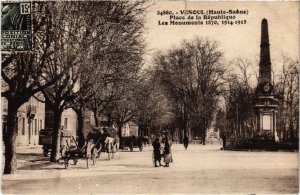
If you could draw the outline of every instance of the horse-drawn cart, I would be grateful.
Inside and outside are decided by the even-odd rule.
[[[67,149],[62,157],[62,158],[64,161],[65,168],[68,168],[70,159],[71,160],[73,160],[75,166],[80,158],[81,159],[86,160],[86,163],[88,169],[89,167],[89,159],[90,161],[91,159],[94,166],[96,162],[95,159],[95,152],[94,154],[92,149],[90,149],[94,146],[91,143],[87,142],[86,143],[83,147],[80,148],[77,144],[77,143],[74,137],[72,136],[73,141],[74,139],[75,146],[71,146],[67,148]]]
[[[47,157],[52,148],[52,146],[53,140],[52,142],[53,137],[53,133],[54,133],[53,129],[49,128],[48,129],[44,129],[40,130],[39,135],[39,145],[43,145],[43,154],[46,158]],[[70,146],[72,143],[73,142],[71,133],[69,131],[65,130],[60,130],[60,150],[61,154],[63,154],[66,148]]]
[[[143,149],[143,142],[141,137],[133,136],[129,136],[127,137],[123,137],[122,140],[122,150],[130,149],[128,150],[133,151],[134,148],[139,148],[139,151],[142,151]]]
[[[89,168],[89,160],[92,160],[92,164],[95,165],[97,156],[99,159],[101,151],[108,153],[108,159],[114,158],[114,154],[118,151],[119,141],[114,129],[108,129],[94,128],[90,130],[90,131],[85,139],[86,139],[85,145],[81,147],[78,145],[76,139],[71,135],[69,131],[61,130],[61,144],[60,148],[61,158],[64,162],[65,167],[66,169],[70,165],[69,161],[73,161],[75,166],[80,158],[86,161],[87,168]],[[49,151],[52,146],[52,141],[53,129],[47,129],[41,130],[40,137],[40,144],[43,145],[44,155],[47,156]]]
[[[50,150],[51,150],[52,144],[53,130],[51,129],[42,129],[41,131],[40,129],[39,136],[39,145],[43,145],[43,154],[46,158],[47,157]]]
[[[89,160],[92,160],[93,165],[97,164],[96,163],[96,155],[95,144],[92,143],[87,141],[83,147],[79,147],[74,137],[70,135],[73,145],[68,144],[68,142],[65,143],[67,143],[64,152],[62,152],[62,159],[64,160],[65,168],[68,168],[70,159],[71,160],[73,160],[74,164],[75,165],[76,165],[79,159],[86,160],[86,165],[88,169],[89,167]]]

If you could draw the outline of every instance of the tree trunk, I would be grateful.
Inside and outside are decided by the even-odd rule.
[[[143,137],[144,128],[143,125],[139,125],[138,131],[138,135],[139,137]]]
[[[99,121],[97,115],[97,108],[94,108],[92,109],[94,114],[95,126],[98,127],[99,127]]]
[[[186,134],[187,136],[188,121],[188,117],[187,108],[185,104],[184,103],[183,110],[183,134],[181,136],[180,143],[183,143],[183,139],[185,136]]]
[[[118,131],[119,141],[120,145],[119,143],[119,149],[122,149],[123,147],[122,131],[122,124],[118,124]]]
[[[202,140],[202,144],[205,145],[206,143],[206,132],[207,128],[206,121],[204,121],[203,135]]]
[[[54,114],[54,122],[53,131],[52,143],[52,147],[50,159],[50,162],[57,162],[59,160],[60,156],[59,151],[60,153],[60,134],[61,122],[62,110],[60,109],[55,109],[53,110]]]
[[[81,108],[77,110],[76,111],[78,123],[78,132],[77,130],[78,136],[78,143],[79,147],[83,147],[85,143],[85,139],[83,131],[84,129],[84,118],[82,108]]]
[[[18,132],[16,128],[16,121],[18,106],[16,106],[14,101],[8,100],[8,107],[7,124],[7,128],[6,135],[4,140],[5,148],[5,161],[4,174],[12,174],[16,173],[17,169],[16,147],[16,140]]]
[[[205,145],[206,145],[206,133],[204,131],[204,134],[202,138],[202,144]]]
[[[183,140],[183,138],[184,134],[183,136],[185,129],[184,118],[181,118],[181,125],[179,133],[179,143],[181,144]]]
[[[140,125],[139,128],[138,132],[139,130],[139,136],[142,137],[147,136],[147,125]]]

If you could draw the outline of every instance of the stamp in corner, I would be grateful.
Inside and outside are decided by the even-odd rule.
[[[2,2],[1,5],[1,51],[11,52],[14,51],[32,51],[32,24],[31,17],[32,19],[31,10],[31,2]]]

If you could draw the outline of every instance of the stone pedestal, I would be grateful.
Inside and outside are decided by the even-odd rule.
[[[279,142],[276,127],[276,115],[277,111],[276,110],[278,106],[278,100],[276,99],[272,96],[265,96],[261,95],[257,97],[257,101],[255,105],[256,113],[256,130],[254,133],[254,137],[257,137],[261,139],[271,139]]]

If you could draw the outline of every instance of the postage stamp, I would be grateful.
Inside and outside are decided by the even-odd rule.
[[[32,51],[32,37],[31,6],[31,2],[2,2],[1,5],[1,51]]]

